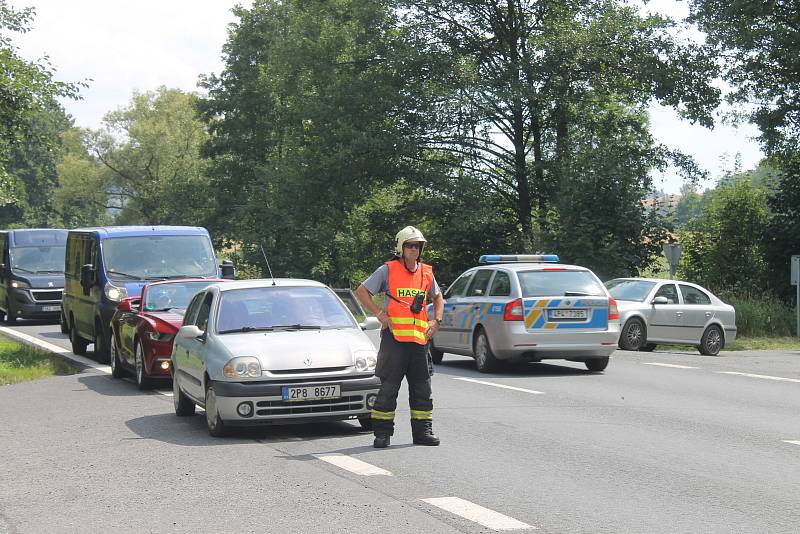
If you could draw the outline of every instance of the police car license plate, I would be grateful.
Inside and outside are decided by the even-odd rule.
[[[583,309],[554,309],[549,311],[549,317],[552,319],[587,319],[587,310]]]
[[[43,312],[56,312],[61,310],[61,306],[59,305],[55,305],[51,306],[43,306],[42,309]]]
[[[340,385],[336,385],[326,385],[295,387],[282,387],[282,394],[283,400],[290,401],[299,401],[340,398]]]

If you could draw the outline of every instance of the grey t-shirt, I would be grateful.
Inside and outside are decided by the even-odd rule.
[[[379,293],[383,293],[389,290],[388,282],[389,274],[389,270],[388,265],[383,264],[378,268],[361,284],[369,291],[370,294],[375,295]],[[429,293],[430,293],[431,299],[440,293],[440,289],[434,277]]]

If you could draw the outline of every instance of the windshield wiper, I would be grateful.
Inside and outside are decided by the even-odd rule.
[[[318,325],[294,324],[290,325],[276,325],[272,328],[280,329],[293,330],[320,330],[322,326]]]
[[[63,274],[64,272],[63,270],[59,270],[53,269],[55,270],[38,270],[34,272],[38,274],[41,273],[52,273]]]
[[[23,268],[18,266],[14,266],[13,269],[13,270],[17,270],[27,272],[32,274],[36,274],[36,271]]]
[[[137,280],[141,280],[141,277],[126,273],[113,270],[108,271],[109,276],[111,276],[116,275],[128,278],[128,279]]]
[[[174,308],[171,307],[166,307],[162,308],[149,310],[146,311],[150,312],[165,312],[170,310]]]
[[[563,296],[590,296],[590,293],[575,291],[565,291]]]
[[[241,332],[264,331],[272,331],[274,327],[262,327],[244,326],[244,327],[219,331],[218,334],[236,333]]]

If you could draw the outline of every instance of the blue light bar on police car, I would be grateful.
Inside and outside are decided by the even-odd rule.
[[[552,254],[520,254],[518,255],[484,255],[480,256],[479,263],[504,263],[527,262],[560,262],[558,255]]]

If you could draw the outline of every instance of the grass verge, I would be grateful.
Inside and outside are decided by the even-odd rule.
[[[737,339],[724,347],[724,350],[738,351],[739,350],[800,350],[800,340],[795,337],[743,337]]]
[[[0,335],[0,385],[5,385],[43,378],[55,375],[66,375],[75,374],[77,369],[66,361],[50,353],[17,342]]]

